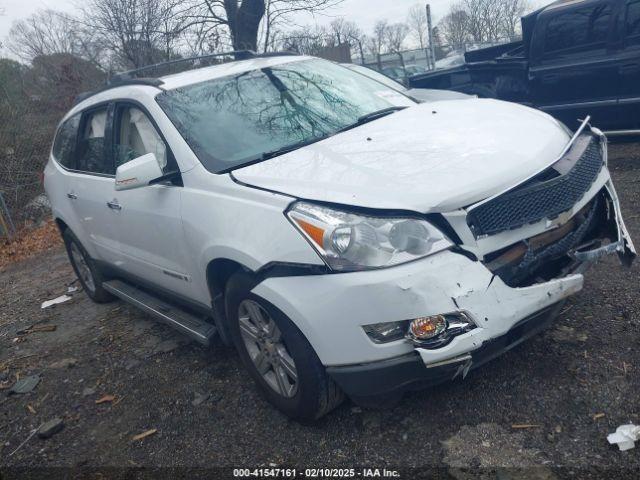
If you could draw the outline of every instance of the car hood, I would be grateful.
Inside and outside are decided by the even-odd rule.
[[[568,132],[560,123],[545,113],[515,104],[490,99],[471,99],[439,102],[417,105],[278,157],[236,170],[231,174],[239,181],[245,184],[286,194],[303,199],[382,209],[397,209],[424,212],[447,212],[466,206],[501,192],[533,175],[559,158],[570,139]]]

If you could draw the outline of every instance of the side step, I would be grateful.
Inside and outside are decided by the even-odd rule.
[[[172,304],[166,302],[132,285],[120,280],[111,280],[103,283],[103,288],[122,300],[135,306],[148,313],[198,342],[204,345],[209,345],[211,339],[217,332],[216,326]]]

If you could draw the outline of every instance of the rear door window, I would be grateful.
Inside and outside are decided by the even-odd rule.
[[[108,107],[103,107],[84,114],[81,124],[81,130],[78,144],[77,163],[77,170],[84,172],[96,174],[113,174],[112,169],[107,157],[106,144],[106,138],[108,115]]]
[[[54,142],[53,153],[54,158],[59,164],[68,169],[75,169],[75,157],[74,157],[78,131],[80,123],[80,115],[75,115],[64,122],[59,129]]]
[[[611,18],[611,7],[608,3],[577,9],[560,13],[549,20],[546,30],[544,46],[545,55],[568,51],[584,51],[593,50],[604,47],[607,41]]]

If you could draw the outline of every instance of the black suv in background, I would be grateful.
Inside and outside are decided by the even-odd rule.
[[[466,65],[410,77],[411,88],[429,88],[453,90],[485,97],[502,99],[536,107],[555,116],[573,129],[579,126],[578,119],[591,115],[594,124],[611,133],[639,133],[640,127],[640,0],[585,0],[581,1],[558,1],[522,18],[523,41],[470,52],[465,55]]]

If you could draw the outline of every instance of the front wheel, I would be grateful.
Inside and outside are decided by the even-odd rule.
[[[116,298],[102,287],[102,283],[104,279],[102,274],[97,267],[94,262],[75,235],[67,228],[63,233],[63,238],[68,255],[73,268],[86,294],[96,303],[106,303],[114,300]]]
[[[226,290],[226,306],[231,336],[244,364],[263,395],[269,402],[289,417],[299,421],[307,422],[315,420],[323,416],[341,403],[344,398],[342,391],[328,375],[312,347],[302,333],[285,314],[265,300],[251,293],[255,283],[252,277],[244,272],[231,277]]]

